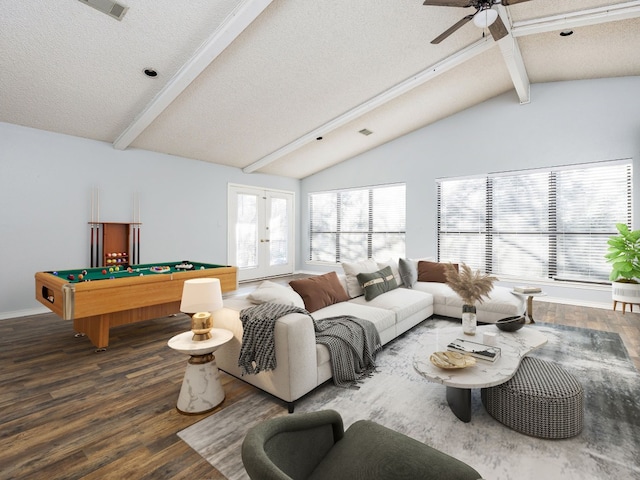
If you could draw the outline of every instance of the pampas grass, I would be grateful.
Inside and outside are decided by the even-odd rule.
[[[460,264],[460,271],[453,266],[454,265],[450,263],[445,265],[445,274],[447,283],[462,299],[465,304],[474,306],[476,302],[483,303],[483,297],[487,297],[493,288],[494,283],[498,278],[478,271],[472,271],[470,267],[464,263]]]

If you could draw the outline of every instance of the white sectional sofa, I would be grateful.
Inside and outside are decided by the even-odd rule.
[[[419,282],[386,291],[369,300],[356,287],[354,272],[347,267],[345,276],[338,277],[335,272],[311,278],[322,282],[331,281],[333,290],[327,294],[325,287],[319,284],[306,284],[301,296],[291,288],[266,281],[248,296],[228,298],[224,302],[225,308],[214,313],[214,327],[232,330],[234,338],[216,352],[217,365],[222,370],[255,386],[286,402],[291,413],[295,401],[332,377],[331,361],[328,349],[323,345],[316,344],[313,324],[309,315],[298,313],[287,314],[275,322],[275,350],[277,366],[274,370],[254,374],[242,375],[238,362],[242,340],[242,323],[239,316],[241,310],[263,302],[282,303],[312,310],[311,314],[316,320],[341,315],[350,315],[371,321],[376,327],[383,345],[435,314],[461,318],[462,303],[458,296],[445,284],[434,282]],[[478,320],[490,323],[509,316],[521,315],[524,311],[524,300],[503,287],[494,287],[490,298],[477,306]],[[370,264],[365,269],[377,268],[384,265]],[[395,273],[396,283],[402,282],[396,269]],[[319,297],[321,308],[316,309]],[[340,290],[336,286],[337,281],[340,285]]]

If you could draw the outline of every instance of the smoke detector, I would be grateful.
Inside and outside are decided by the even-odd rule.
[[[110,0],[77,0],[82,3],[92,7],[120,21],[124,16],[129,7],[120,4],[114,1]]]

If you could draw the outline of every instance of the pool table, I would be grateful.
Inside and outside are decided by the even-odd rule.
[[[192,278],[213,277],[220,279],[222,292],[230,291],[237,288],[237,267],[187,261],[150,264],[128,265],[81,269],[40,272],[35,273],[36,299],[63,319],[72,320],[75,331],[86,335],[99,350],[105,349],[109,343],[109,328],[113,327],[179,313],[179,309],[184,281]]]

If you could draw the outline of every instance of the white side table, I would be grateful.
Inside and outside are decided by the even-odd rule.
[[[184,414],[199,414],[211,411],[224,400],[225,394],[220,381],[218,370],[213,352],[233,338],[233,333],[229,330],[214,328],[210,331],[213,338],[200,341],[192,341],[193,332],[189,331],[174,336],[168,342],[169,347],[182,353],[190,355],[186,369],[177,403],[177,410]]]
[[[527,297],[527,307],[526,314],[529,319],[530,323],[535,323],[533,316],[533,298],[536,297],[546,296],[547,294],[545,292],[525,293],[517,292],[512,289],[512,294],[523,297]]]

